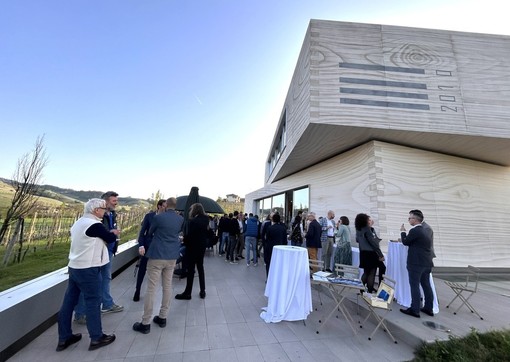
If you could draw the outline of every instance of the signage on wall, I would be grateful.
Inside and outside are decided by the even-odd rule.
[[[374,64],[365,64],[340,62],[339,67],[348,72],[355,70],[348,76],[340,76],[340,103],[374,107],[397,108],[424,111],[435,109],[444,112],[457,113],[460,109],[460,95],[455,74],[453,70],[438,69],[432,70],[420,68],[389,66]],[[382,72],[384,79],[377,74],[372,71]],[[399,80],[385,80],[389,78]],[[364,73],[360,76],[360,70]]]

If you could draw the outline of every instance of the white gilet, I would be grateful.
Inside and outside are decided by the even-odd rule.
[[[69,256],[69,267],[77,269],[82,269],[86,268],[103,266],[109,262],[109,254],[105,243],[101,238],[95,237],[90,237],[86,235],[86,231],[95,223],[100,223],[100,220],[91,214],[86,214],[76,221],[71,228],[71,244]]]

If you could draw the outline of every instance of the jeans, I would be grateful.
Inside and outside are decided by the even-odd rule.
[[[109,262],[105,265],[101,267],[102,284],[101,289],[102,287],[102,309],[110,309],[114,303],[113,299],[110,294],[110,287],[112,276],[111,278],[111,273],[113,254],[110,250],[109,253]]]
[[[161,307],[158,316],[163,319],[167,319],[171,299],[172,289],[172,280],[174,268],[177,260],[149,259],[147,266],[147,272],[148,278],[147,285],[147,289],[144,300],[144,312],[142,318],[142,324],[150,324],[152,316],[154,299],[158,285],[161,283],[163,289]]]
[[[222,254],[226,253],[228,249],[229,237],[229,232],[222,232],[219,249],[219,253]]]
[[[322,258],[324,262],[324,268],[327,269],[332,270],[335,269],[331,267],[331,260],[333,248],[334,238],[332,237],[328,237],[326,241],[322,243]]]
[[[237,236],[235,235],[229,235],[229,243],[227,255],[227,260],[233,261],[235,260],[234,251],[236,247],[237,243]]]
[[[257,256],[257,238],[252,236],[246,236],[245,238],[246,252],[246,260],[247,264],[249,264],[251,259],[250,254],[250,252],[253,252],[253,260],[255,265],[258,261]]]
[[[411,296],[412,300],[410,309],[417,314],[419,314],[421,305],[421,301],[420,284],[422,288],[424,295],[424,308],[430,311],[434,310],[433,309],[433,297],[434,299],[432,288],[430,283],[430,279],[431,267],[428,267],[412,265],[412,268],[407,267],[408,271],[410,288],[411,290]]]
[[[101,295],[100,291],[101,281],[101,276],[100,267],[90,267],[92,268],[79,269],[69,268],[69,278],[68,285],[61,308],[58,314],[58,327],[59,341],[65,341],[72,336],[72,326],[71,328],[73,310],[77,304],[81,293],[85,303],[85,311],[87,327],[91,340],[96,341],[103,336],[101,320]]]

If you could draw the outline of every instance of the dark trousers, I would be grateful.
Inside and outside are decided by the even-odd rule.
[[[231,234],[229,238],[229,242],[227,255],[227,259],[231,260],[229,261],[234,261],[235,255],[234,257],[234,252],[236,248],[237,244],[237,236]]]
[[[139,264],[138,268],[136,286],[135,290],[135,294],[139,295],[140,294],[141,286],[143,282],[144,277],[146,273],[147,267],[148,258],[144,257],[146,256],[141,256],[139,260]]]
[[[412,302],[410,307],[412,311],[419,314],[421,305],[421,299],[420,284],[422,288],[424,295],[424,308],[430,311],[434,310],[433,309],[433,291],[430,282],[431,267],[427,267],[412,265],[412,267],[407,266],[409,278],[409,282],[411,291]]]
[[[266,278],[267,278],[269,273],[270,263],[272,255],[273,245],[269,245],[267,242],[265,245],[264,243],[264,259],[266,270]]]
[[[201,292],[205,292],[205,280],[204,267],[203,263],[205,251],[205,247],[194,250],[187,250],[185,258],[187,267],[187,281],[185,290],[183,294],[191,295],[193,287],[194,275],[195,269],[195,265],[198,272],[200,289]]]
[[[78,302],[81,293],[83,294],[87,327],[91,340],[96,341],[102,337],[101,310],[102,292],[101,285],[102,283],[100,267],[90,267],[92,268],[79,269],[69,268],[69,278],[68,285],[61,308],[58,314],[58,327],[59,341],[64,341],[70,338],[72,334],[72,314],[74,309]]]

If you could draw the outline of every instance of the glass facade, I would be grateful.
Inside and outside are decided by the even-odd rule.
[[[290,223],[291,219],[295,217],[300,210],[306,213],[309,208],[309,187],[299,188],[301,189],[290,190],[264,199],[256,200],[256,206],[260,220],[264,220],[272,212],[278,212],[282,218],[282,222],[287,224]]]

